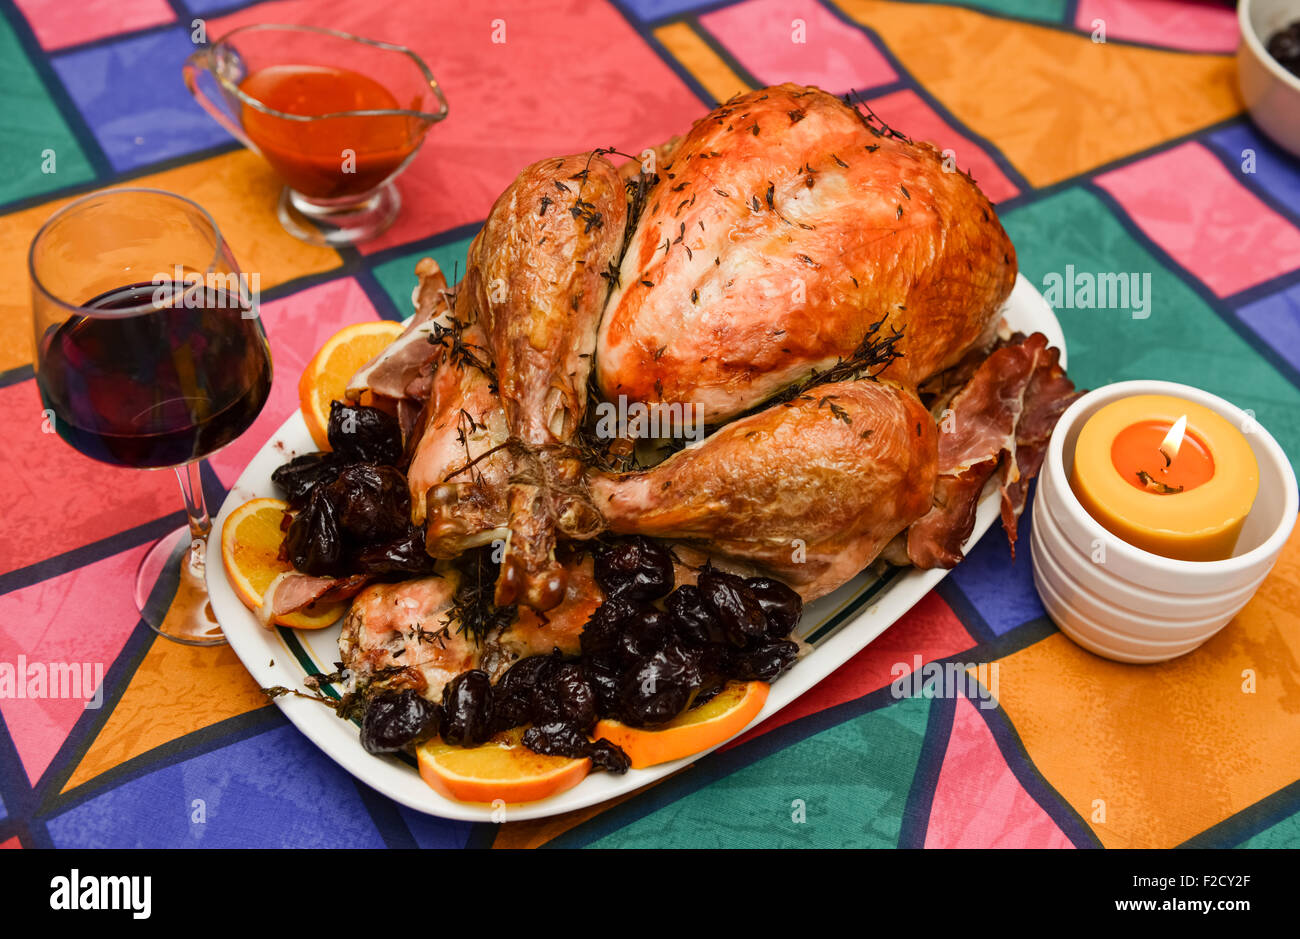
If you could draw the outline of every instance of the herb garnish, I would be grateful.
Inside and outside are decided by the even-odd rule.
[[[492,557],[496,549],[494,545],[490,544],[467,551],[452,561],[452,565],[461,575],[459,584],[443,622],[445,630],[455,629],[479,645],[494,633],[507,627],[515,621],[518,611],[517,605],[498,607],[492,600],[500,566]]]

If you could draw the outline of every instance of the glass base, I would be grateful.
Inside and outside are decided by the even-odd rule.
[[[285,230],[295,237],[312,244],[334,246],[353,245],[374,239],[388,229],[398,217],[402,198],[392,183],[384,186],[362,202],[345,205],[325,205],[314,202],[287,187],[282,190],[277,209],[278,218]]]
[[[209,601],[204,574],[206,542],[193,538],[190,527],[185,526],[165,536],[152,547],[143,559],[137,572],[134,595],[136,605],[146,623],[158,634],[177,642],[198,646],[220,645],[226,642]]]

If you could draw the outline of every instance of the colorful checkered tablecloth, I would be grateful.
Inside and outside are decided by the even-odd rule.
[[[660,142],[739,90],[789,80],[860,93],[891,125],[950,150],[995,202],[1032,282],[1069,271],[1149,273],[1149,317],[1128,310],[1060,308],[1074,380],[1085,388],[1140,377],[1196,384],[1253,411],[1295,461],[1300,455],[1300,164],[1265,142],[1243,114],[1234,79],[1235,12],[1226,4],[1172,0],[976,0],[958,5],[876,0],[605,0],[472,2],[316,0],[0,0],[0,568],[0,846],[1175,846],[1300,846],[1300,533],[1247,609],[1199,651],[1162,666],[1115,665],[1079,649],[1048,621],[1033,588],[1027,550],[1014,563],[998,530],[902,621],[796,703],[697,765],[616,803],[543,821],[469,825],[425,817],[388,801],[338,768],[268,703],[229,648],[193,649],[156,638],[135,613],[129,585],[149,542],[182,521],[173,476],[96,465],[44,430],[32,371],[26,250],[39,224],[73,196],[118,182],[155,186],[194,198],[215,216],[245,270],[259,272],[277,375],[268,405],[252,429],[203,468],[214,507],[248,460],[296,406],[296,378],[319,343],[345,323],[407,314],[417,258],[430,254],[451,272],[493,200],[522,166],[541,157],[611,144],[628,153]],[[394,229],[359,251],[309,247],[283,233],[272,211],[279,183],[189,100],[179,74],[200,18],[210,37],[251,21],[322,24],[410,45],[433,66],[452,107],[399,184],[406,207]],[[897,668],[928,661],[998,664],[997,708],[962,697],[899,697],[889,688]],[[3,696],[3,666],[52,662],[102,664],[101,701]]]

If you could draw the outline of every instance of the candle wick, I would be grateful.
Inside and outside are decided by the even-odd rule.
[[[1171,486],[1156,479],[1144,470],[1138,470],[1136,474],[1138,479],[1147,490],[1160,494],[1176,494],[1184,491],[1184,486]]]

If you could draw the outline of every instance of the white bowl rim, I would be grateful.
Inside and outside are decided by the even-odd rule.
[[[1223,406],[1230,408],[1238,423],[1248,415],[1235,405],[1204,390],[1174,382],[1155,380],[1130,380],[1106,385],[1090,391],[1075,401],[1060,418],[1050,440],[1043,471],[1052,477],[1052,485],[1064,507],[1069,509],[1094,536],[1104,540],[1108,551],[1114,550],[1122,559],[1134,564],[1159,567],[1167,572],[1191,577],[1204,574],[1212,568],[1217,575],[1243,573],[1258,564],[1268,564],[1280,552],[1296,522],[1300,504],[1295,473],[1288,457],[1270,433],[1257,420],[1251,436],[1258,436],[1262,442],[1262,448],[1283,470],[1285,493],[1281,516],[1275,528],[1261,544],[1242,554],[1218,561],[1190,561],[1164,557],[1129,544],[1105,528],[1082,506],[1069,483],[1063,457],[1064,441],[1070,429],[1084,410],[1095,404],[1139,394],[1164,394],[1192,400],[1220,413]]]
[[[1268,51],[1263,41],[1250,22],[1250,12],[1253,0],[1239,0],[1237,11],[1239,30],[1243,43],[1248,46],[1256,58],[1274,75],[1298,93],[1300,93],[1300,78],[1283,67]]]

